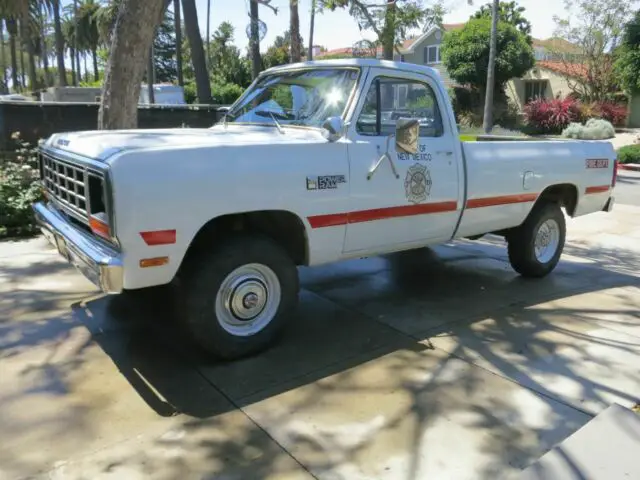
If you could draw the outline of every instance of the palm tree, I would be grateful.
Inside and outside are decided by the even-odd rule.
[[[251,27],[250,32],[250,47],[252,66],[252,79],[257,78],[261,70],[261,59],[259,43],[260,43],[259,28],[259,13],[257,0],[250,0],[250,23]]]
[[[64,52],[65,48],[64,43],[64,38],[62,30],[62,25],[60,15],[60,0],[51,0],[51,7],[53,12],[54,22],[55,47],[56,53],[58,77],[58,82],[59,86],[67,86],[64,58]]]
[[[16,90],[21,90],[21,84],[18,75],[18,66],[16,38],[17,36],[17,22],[14,16],[6,16],[5,21],[9,37],[9,47],[11,67],[11,76],[13,88]]]
[[[191,50],[192,61],[195,77],[197,95],[199,103],[211,103],[211,90],[207,68],[204,48],[198,24],[197,9],[196,10],[195,0],[182,0],[185,25],[188,39]]]
[[[78,43],[77,47],[81,52],[91,54],[93,62],[94,80],[99,81],[98,60],[97,51],[101,43],[101,38],[98,23],[98,12],[101,7],[97,0],[83,0],[78,7],[76,25],[78,29]]]
[[[298,0],[290,0],[290,34],[291,38],[290,53],[291,62],[293,63],[301,61],[301,49],[298,7]]]

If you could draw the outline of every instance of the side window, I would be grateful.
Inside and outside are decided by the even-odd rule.
[[[396,122],[399,118],[410,119],[418,119],[420,123],[420,137],[438,137],[443,135],[443,123],[435,94],[432,88],[425,84],[409,80],[380,77],[373,82],[367,94],[366,99],[356,123],[357,132],[364,135],[385,136],[395,133]]]

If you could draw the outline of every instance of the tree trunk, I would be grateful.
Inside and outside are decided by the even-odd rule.
[[[81,76],[80,59],[78,44],[78,0],[73,0],[73,19],[74,23],[73,42],[73,46],[75,53],[76,75],[76,79],[73,85],[78,86],[82,78]]]
[[[18,90],[20,86],[18,75],[18,62],[17,58],[16,37],[16,28],[15,19],[11,19],[6,21],[7,27],[9,34],[9,43],[10,51],[11,69],[12,85],[14,90]]]
[[[49,62],[47,45],[46,38],[46,28],[47,12],[44,3],[39,10],[40,27],[40,44],[42,64],[44,72],[45,83],[46,84],[42,86],[45,88],[50,86],[51,79],[51,75],[49,69]]]
[[[99,73],[98,64],[97,49],[93,48],[92,51],[93,68],[94,72],[94,79],[96,82],[99,81]]]
[[[174,19],[176,43],[177,74],[179,86],[184,86],[183,70],[182,53],[182,29],[180,9],[180,0],[173,0],[174,4]]]
[[[87,63],[87,58],[88,54],[86,52],[84,53],[83,54],[84,73],[85,75],[85,82],[90,82],[90,77],[88,68]]]
[[[76,85],[77,87],[82,80],[81,69],[80,58],[81,52],[76,47],[75,55],[76,53],[76,59],[77,79],[77,83]]]
[[[120,6],[115,24],[108,63],[106,67],[98,119],[98,129],[132,129],[137,127],[137,116],[140,90],[145,70],[146,58],[154,36],[155,29],[161,22],[166,3],[161,0],[123,0]]]
[[[395,41],[395,21],[396,11],[395,0],[387,0],[384,25],[382,33],[383,58],[386,60],[393,60],[393,56]]]
[[[24,52],[22,48],[20,48],[19,54],[20,66],[21,84],[21,88],[26,88],[27,84],[25,79],[26,71],[24,60]],[[22,21],[18,21],[18,37],[20,41],[20,47],[24,46],[23,45],[24,35],[24,29]]]
[[[210,56],[210,18],[211,0],[207,0],[207,8],[206,31],[206,58],[207,66],[209,66]]]
[[[483,121],[483,129],[487,134],[491,132],[493,125],[493,99],[495,79],[494,76],[496,51],[497,47],[497,32],[498,10],[498,0],[493,0],[492,7],[492,20],[490,42],[490,48],[487,72],[487,81],[485,99]]]
[[[77,69],[76,60],[75,50],[71,45],[69,49],[70,54],[69,54],[71,62],[71,78],[72,86],[77,86],[76,75],[76,67]]]
[[[295,63],[301,61],[299,17],[298,6],[298,0],[290,0],[290,35],[291,39],[290,54],[291,63]]]
[[[182,4],[185,24],[188,39],[191,50],[192,63],[194,70],[198,102],[205,104],[211,103],[211,90],[207,68],[204,48],[198,22],[195,0],[182,0]]]
[[[54,18],[54,33],[55,37],[58,78],[58,82],[59,86],[67,86],[64,58],[64,41],[62,33],[59,6],[59,0],[53,0],[52,6]]]
[[[0,62],[2,65],[2,84],[0,87],[0,93],[8,93],[8,74],[6,64],[5,44],[4,25],[4,20],[0,17]]]
[[[311,13],[310,22],[309,45],[307,58],[309,61],[313,60],[313,46],[314,34],[315,20],[316,0],[311,0]]]
[[[256,1],[250,0],[250,22],[251,26],[250,31],[250,47],[252,66],[252,77],[253,79],[257,78],[261,70],[261,64],[259,30],[258,22],[259,20],[258,5]]]
[[[149,104],[155,104],[154,89],[155,78],[154,53],[153,41],[149,50],[147,69],[147,82],[148,96]]]

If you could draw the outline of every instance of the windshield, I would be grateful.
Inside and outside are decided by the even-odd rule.
[[[226,121],[231,122],[290,125],[320,127],[328,117],[343,115],[348,100],[357,80],[359,71],[352,68],[336,68],[332,69],[317,69],[283,72],[265,76],[254,85],[227,114]]]

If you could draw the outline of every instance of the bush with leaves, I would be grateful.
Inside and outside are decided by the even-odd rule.
[[[491,32],[491,19],[483,17],[469,20],[462,29],[448,32],[444,35],[441,50],[444,65],[451,78],[463,85],[470,85],[484,92],[486,84]],[[520,77],[533,67],[535,60],[534,53],[526,35],[522,33],[514,26],[506,22],[499,21],[497,32],[497,53],[494,73],[496,86],[501,87],[509,80],[516,77]]]
[[[12,138],[18,146],[15,152],[0,158],[0,237],[21,235],[33,233],[37,230],[32,212],[31,205],[42,199],[42,192],[40,187],[37,151],[37,147],[21,140],[19,133],[13,133]]]
[[[618,163],[623,164],[640,164],[640,145],[638,144],[624,146],[617,150],[617,155]]]
[[[533,129],[536,133],[559,133],[571,123],[578,121],[581,117],[579,104],[573,97],[567,97],[563,99],[545,99],[541,98],[535,99],[524,106],[524,114],[527,125]]]
[[[562,133],[562,137],[585,140],[601,140],[613,138],[615,135],[615,131],[613,125],[605,119],[597,119],[591,118],[584,125],[580,123],[571,123]]]

